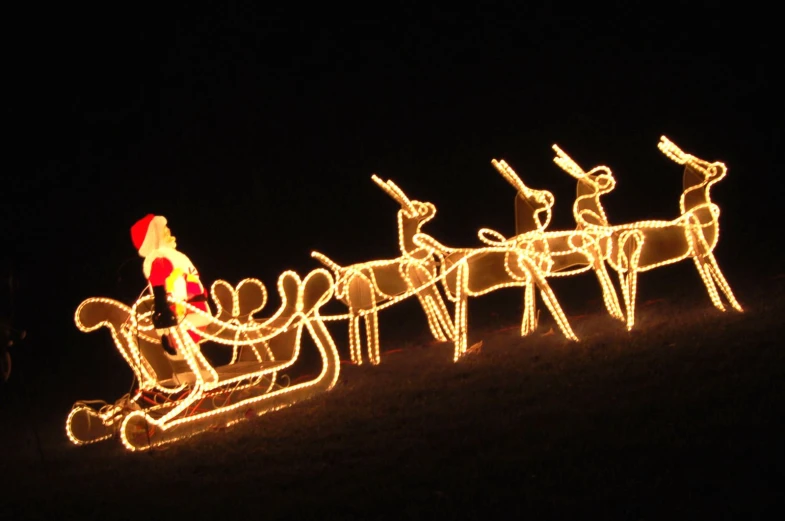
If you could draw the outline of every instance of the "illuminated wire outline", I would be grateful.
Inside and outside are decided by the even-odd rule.
[[[624,318],[615,289],[606,268],[599,243],[595,235],[582,230],[545,231],[552,218],[552,209],[555,203],[555,199],[552,193],[546,190],[539,190],[528,187],[511,167],[504,160],[498,161],[494,159],[492,163],[497,170],[518,192],[515,199],[516,235],[508,240],[494,231],[497,240],[491,241],[486,237],[493,231],[485,229],[480,231],[480,239],[490,245],[512,244],[527,251],[530,256],[540,260],[539,265],[545,277],[562,277],[571,276],[593,270],[598,279],[602,292],[604,305],[611,316],[623,322]],[[534,289],[533,285],[526,285],[524,297],[524,310],[520,335],[524,336],[534,330],[537,324]]]
[[[433,219],[437,209],[430,203],[410,200],[392,181],[383,181],[375,174],[371,179],[402,207],[397,213],[398,227],[398,239],[401,256],[393,259],[375,260],[344,266],[339,265],[320,252],[314,251],[310,254],[335,273],[335,297],[348,307],[350,356],[353,363],[362,365],[362,347],[360,323],[364,319],[369,361],[375,365],[380,363],[380,344],[378,326],[380,310],[411,296],[417,297],[425,313],[431,334],[439,342],[454,338],[454,327],[443,299],[435,282],[438,271],[437,261],[429,251],[415,246],[413,239],[423,225]]]
[[[87,332],[107,327],[118,350],[134,371],[138,384],[138,391],[111,404],[83,401],[75,403],[65,423],[68,439],[79,445],[109,439],[118,432],[122,443],[128,450],[143,450],[194,435],[206,429],[231,425],[246,418],[282,408],[332,388],[339,377],[340,363],[336,347],[319,314],[319,309],[333,296],[334,282],[327,269],[312,270],[303,280],[294,271],[286,271],[277,279],[282,305],[272,318],[258,320],[251,317],[267,300],[262,283],[254,279],[245,279],[235,289],[222,280],[215,283],[211,290],[219,312],[211,320],[204,337],[233,348],[232,363],[215,368],[204,358],[199,347],[187,333],[190,326],[186,320],[167,330],[181,356],[168,358],[188,368],[166,380],[160,380],[149,357],[151,344],[163,349],[150,319],[151,299],[146,295],[131,307],[107,298],[88,298],[76,309],[75,322],[80,330]],[[310,333],[323,363],[320,373],[307,381],[285,387],[275,384],[276,376],[298,359],[303,331]],[[151,406],[142,399],[147,392],[162,396],[162,401]],[[290,354],[289,358],[277,360],[271,357],[276,350]],[[180,302],[196,314],[202,311],[187,303]],[[238,355],[241,345],[252,348]],[[135,310],[145,309],[136,318]]]
[[[635,307],[638,273],[692,258],[713,304],[718,310],[726,311],[717,288],[724,294],[730,306],[739,312],[743,311],[718,265],[713,252],[719,238],[719,207],[710,199],[710,187],[725,177],[727,170],[725,163],[706,161],[684,152],[665,136],[661,136],[658,148],[667,157],[677,163],[685,166],[683,177],[683,191],[680,197],[680,216],[670,221],[647,220],[619,225],[610,225],[599,198],[613,190],[616,182],[608,166],[598,166],[586,172],[562,150],[556,145],[552,145],[556,155],[553,161],[566,172],[578,180],[577,195],[573,208],[574,217],[579,228],[595,235],[601,245],[604,259],[618,274],[625,304],[627,329],[631,331],[635,322]],[[655,250],[648,244],[657,244]]]

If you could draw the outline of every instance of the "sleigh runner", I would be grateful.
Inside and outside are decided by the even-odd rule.
[[[228,426],[249,417],[282,408],[332,388],[338,379],[340,363],[336,347],[319,314],[319,308],[332,298],[333,280],[326,270],[316,269],[302,279],[292,271],[284,272],[277,281],[282,306],[269,319],[256,319],[252,316],[265,306],[267,299],[266,289],[257,279],[246,279],[234,288],[224,281],[216,281],[211,292],[217,311],[201,335],[206,341],[222,344],[233,351],[229,364],[213,366],[201,352],[200,346],[188,334],[189,324],[186,320],[166,332],[178,350],[174,357],[165,351],[151,321],[153,304],[150,296],[143,297],[131,307],[107,298],[86,299],[76,310],[75,321],[80,330],[87,332],[106,327],[110,332],[116,346],[133,371],[137,385],[135,391],[112,404],[101,402],[76,402],[66,421],[67,436],[76,444],[93,443],[119,435],[121,441],[129,450],[142,450],[174,441],[213,428]],[[319,354],[321,369],[317,375],[292,385],[283,375],[298,360],[304,332],[309,334]]]

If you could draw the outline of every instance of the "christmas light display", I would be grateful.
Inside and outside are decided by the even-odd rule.
[[[649,220],[611,226],[599,198],[613,190],[616,182],[608,166],[598,166],[586,172],[556,145],[552,146],[557,154],[554,160],[563,170],[578,180],[577,195],[573,208],[574,217],[580,229],[594,235],[601,247],[603,259],[618,273],[625,305],[627,330],[632,329],[635,322],[635,307],[638,273],[689,259],[693,260],[714,306],[725,311],[718,289],[724,294],[731,307],[738,311],[742,311],[716,261],[713,252],[719,237],[719,208],[710,198],[710,187],[725,177],[727,169],[723,163],[705,161],[682,151],[663,135],[657,147],[669,158],[684,167],[683,190],[680,199],[680,216],[670,221]]]
[[[134,390],[114,402],[77,401],[66,419],[66,434],[73,443],[81,445],[117,437],[128,450],[145,450],[290,405],[333,388],[340,374],[340,355],[324,322],[348,320],[350,360],[362,364],[362,326],[364,322],[368,360],[380,364],[379,312],[413,296],[419,300],[434,339],[454,342],[453,361],[458,361],[468,349],[468,300],[504,288],[524,288],[524,306],[520,332],[523,337],[537,328],[536,290],[564,336],[573,342],[578,340],[547,279],[554,277],[568,277],[593,271],[599,281],[605,307],[610,315],[626,323],[627,330],[634,328],[637,274],[690,258],[694,262],[714,306],[724,311],[723,294],[730,307],[742,311],[712,253],[719,239],[719,208],[710,198],[710,187],[725,177],[728,168],[721,162],[709,162],[685,153],[663,135],[658,146],[667,157],[684,167],[679,217],[669,221],[649,220],[611,226],[600,199],[614,189],[616,182],[608,166],[598,166],[586,172],[555,144],[555,163],[578,181],[573,211],[577,229],[549,230],[555,198],[551,191],[529,188],[504,160],[492,160],[493,167],[515,188],[515,236],[508,238],[490,228],[479,229],[477,247],[448,247],[422,230],[437,214],[434,204],[411,199],[392,181],[373,175],[372,180],[399,205],[397,220],[400,256],[342,266],[318,251],[310,254],[324,265],[302,277],[290,270],[281,274],[276,285],[282,304],[270,318],[256,317],[269,300],[265,286],[258,279],[245,279],[235,286],[219,279],[209,289],[215,312],[208,305],[208,296],[191,261],[179,251],[163,217],[149,214],[132,226],[132,240],[144,262],[143,269],[151,290],[130,306],[108,298],[88,298],[75,311],[76,326],[85,333],[105,327],[136,378]],[[302,347],[307,332],[322,364],[318,374],[294,381],[290,379]],[[214,365],[202,351],[205,342],[225,347],[229,363]],[[320,309],[334,297],[348,307],[347,314],[322,316]],[[605,263],[618,274],[624,306],[623,310]],[[439,288],[453,305],[452,317]]]
[[[545,231],[551,220],[555,198],[550,191],[533,189],[525,185],[518,175],[504,160],[498,161],[494,159],[492,163],[499,172],[518,192],[515,201],[516,236],[507,240],[512,244],[523,249],[533,258],[540,258],[545,261],[539,263],[545,277],[560,277],[571,276],[593,270],[599,280],[605,306],[611,316],[620,320],[624,320],[617,296],[603,259],[599,241],[595,235],[582,230]],[[521,329],[522,336],[536,329],[536,316],[534,287],[527,284],[524,296],[524,311]]]
[[[330,318],[335,319],[347,318],[349,323],[349,337],[351,360],[358,365],[362,363],[362,348],[360,322],[364,319],[369,360],[373,364],[380,364],[380,350],[378,324],[380,310],[414,295],[418,298],[426,315],[430,331],[436,340],[443,341],[454,338],[453,325],[446,306],[435,282],[438,271],[436,260],[429,250],[418,247],[413,242],[413,236],[420,231],[421,227],[435,216],[437,210],[432,203],[409,200],[392,181],[384,182],[374,174],[371,179],[402,206],[398,213],[398,239],[401,256],[393,259],[375,260],[345,266],[341,266],[319,252],[314,251],[311,255],[335,272],[335,296],[349,308],[349,315]]]
[[[123,445],[130,450],[143,450],[190,436],[206,429],[231,425],[248,417],[279,409],[332,388],[338,379],[340,367],[337,349],[319,314],[319,310],[333,295],[334,281],[327,270],[317,268],[302,279],[290,270],[279,276],[278,289],[282,303],[277,312],[268,319],[257,319],[252,316],[267,303],[263,284],[255,279],[244,280],[235,288],[223,281],[216,281],[211,292],[218,311],[215,317],[188,302],[169,302],[187,308],[189,313],[199,314],[206,325],[200,342],[214,342],[232,349],[232,359],[227,365],[213,366],[202,353],[198,344],[189,333],[190,324],[185,321],[165,330],[175,345],[177,354],[171,355],[165,351],[151,317],[154,311],[152,295],[145,295],[131,307],[108,298],[90,298],[81,303],[75,314],[76,327],[85,332],[107,327],[117,348],[136,376],[137,390],[113,403],[85,401],[75,403],[66,421],[66,432],[71,441],[77,444],[97,442],[118,434]],[[297,361],[305,330],[309,333],[319,353],[322,365],[320,372],[309,380],[290,385],[281,385],[279,376]]]
[[[440,340],[447,336],[454,342],[454,360],[458,360],[467,349],[467,300],[469,296],[480,296],[501,288],[535,285],[541,289],[546,304],[556,319],[560,328],[568,339],[577,340],[542,272],[549,270],[550,259],[540,255],[527,244],[508,241],[492,230],[480,229],[480,236],[488,246],[477,248],[452,248],[445,246],[421,231],[423,224],[435,216],[436,209],[433,204],[412,200],[391,180],[383,181],[374,175],[372,179],[402,206],[399,212],[399,240],[402,257],[393,260],[371,261],[343,268],[333,263],[317,252],[311,254],[336,271],[337,288],[335,293],[346,302],[353,302],[346,296],[348,284],[353,284],[358,297],[382,295],[378,300],[367,299],[368,307],[354,309],[347,315],[324,317],[329,320],[345,319],[356,320],[370,314],[376,316],[380,310],[413,295],[420,296],[430,324],[440,324],[444,332]],[[399,274],[399,293],[395,296],[381,293],[374,268],[395,266],[390,272]],[[448,311],[435,287],[442,284],[449,299],[456,304],[452,321]],[[350,343],[359,344],[359,338],[350,334]],[[415,282],[411,282],[411,272],[421,275]],[[360,355],[356,347],[352,347],[353,356]],[[421,295],[435,295],[427,301]],[[368,345],[373,349],[379,349],[377,343]]]
[[[456,361],[465,353],[468,346],[468,297],[478,297],[499,289],[535,285],[539,288],[544,301],[565,337],[574,341],[578,340],[547,281],[545,275],[549,268],[550,259],[546,256],[536,256],[530,250],[506,239],[500,233],[487,229],[482,229],[479,233],[486,243],[497,244],[493,246],[473,248],[455,248],[446,246],[427,234],[420,232],[413,239],[418,246],[430,249],[432,253],[438,257],[441,271],[438,279],[442,282],[448,297],[455,305],[454,320],[455,331],[453,360]]]

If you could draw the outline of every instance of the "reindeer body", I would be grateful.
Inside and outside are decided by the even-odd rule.
[[[415,237],[415,242],[431,250],[441,261],[441,277],[448,298],[455,303],[455,315],[454,360],[457,361],[466,352],[468,341],[468,298],[480,296],[501,288],[538,286],[548,307],[564,335],[571,340],[577,340],[563,312],[544,275],[549,268],[549,258],[530,254],[531,252],[511,242],[499,243],[502,245],[477,248],[450,248],[440,243],[427,234],[419,233]]]
[[[622,321],[623,317],[616,293],[602,258],[601,244],[596,236],[581,230],[545,231],[552,218],[552,208],[556,200],[550,191],[538,190],[526,186],[514,170],[504,161],[493,160],[492,163],[503,177],[518,191],[515,201],[516,236],[509,241],[523,246],[533,256],[541,257],[547,267],[542,273],[547,277],[561,277],[570,276],[593,270],[599,280],[603,295],[603,301],[610,315]],[[524,311],[520,335],[525,336],[536,328],[534,288],[530,285],[525,288],[524,301]]]
[[[406,292],[408,288],[407,282],[402,275],[402,271],[406,272],[406,263],[396,259],[384,261],[373,262],[362,265],[358,268],[347,267],[343,272],[346,276],[338,283],[337,289],[344,295],[354,294],[354,304],[361,309],[370,309],[373,305],[395,297]],[[375,298],[370,297],[370,293],[362,293],[366,281],[370,282],[374,289]]]
[[[610,225],[599,198],[612,190],[616,183],[608,167],[600,166],[586,173],[560,149],[554,146],[557,152],[556,163],[578,180],[577,196],[573,209],[574,216],[579,228],[593,234],[601,246],[602,257],[618,273],[625,303],[627,328],[632,329],[635,319],[635,305],[638,273],[692,258],[714,305],[721,310],[725,309],[717,289],[718,285],[733,309],[742,311],[720,269],[713,254],[719,235],[719,207],[710,200],[710,187],[726,175],[727,170],[724,164],[719,162],[710,163],[683,152],[663,136],[658,146],[665,155],[676,162],[685,165],[683,180],[683,192],[680,199],[680,216],[670,221],[656,220],[642,221],[618,225]]]
[[[336,282],[335,297],[349,308],[349,337],[351,360],[358,365],[362,363],[362,345],[359,319],[364,318],[368,348],[368,356],[372,364],[380,363],[378,320],[379,306],[403,299],[413,294],[417,296],[425,312],[432,335],[439,341],[445,341],[453,336],[453,327],[446,307],[437,287],[433,282],[439,270],[436,261],[430,253],[414,244],[413,239],[423,225],[434,217],[436,210],[432,204],[409,200],[391,181],[384,182],[374,175],[373,180],[403,206],[398,212],[398,240],[402,256],[394,259],[377,260],[345,266],[340,266],[319,252],[312,252],[312,256],[334,271]]]

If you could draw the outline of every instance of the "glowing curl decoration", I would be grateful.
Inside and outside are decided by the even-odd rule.
[[[349,308],[348,315],[329,317],[333,320],[348,318],[351,361],[358,365],[362,363],[362,348],[360,324],[364,319],[368,350],[368,356],[372,364],[380,364],[380,345],[378,328],[379,314],[381,310],[412,296],[417,297],[425,313],[431,333],[439,342],[454,338],[454,327],[445,304],[436,284],[438,269],[437,261],[430,249],[418,247],[412,239],[437,213],[434,204],[409,199],[392,181],[383,181],[374,174],[371,179],[402,207],[398,212],[398,239],[401,256],[393,259],[374,260],[341,267],[322,253],[314,251],[311,255],[334,272],[336,281],[335,297]]]
[[[719,238],[719,207],[710,199],[710,188],[725,177],[727,169],[724,163],[706,161],[684,152],[663,135],[657,147],[670,159],[684,166],[682,194],[679,201],[680,215],[671,221],[649,220],[617,225],[610,225],[600,198],[614,189],[616,182],[609,167],[599,165],[587,173],[561,149],[554,144],[556,164],[578,181],[576,198],[573,208],[573,214],[579,228],[593,235],[601,246],[602,258],[618,273],[626,310],[626,327],[631,331],[635,322],[635,306],[638,274],[653,269],[688,259],[692,259],[703,281],[713,305],[720,310],[726,310],[719,293],[722,292],[732,308],[738,311],[742,309],[720,269],[713,253]]]

